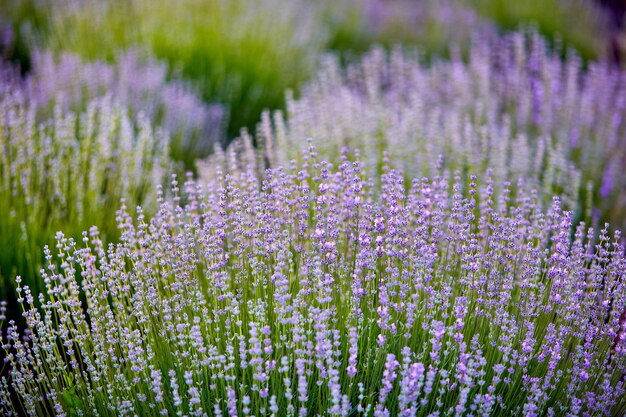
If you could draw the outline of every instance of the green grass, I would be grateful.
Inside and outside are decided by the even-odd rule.
[[[34,40],[37,35],[48,27],[48,17],[43,6],[43,0],[0,0],[0,50],[0,57],[8,60],[15,64],[24,72],[30,70],[31,64],[31,50]]]

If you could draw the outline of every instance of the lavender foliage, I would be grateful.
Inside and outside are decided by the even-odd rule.
[[[38,297],[27,287],[18,288],[30,331],[24,340],[13,325],[3,341],[12,373],[0,383],[0,406],[6,415],[180,415],[209,416],[267,415],[278,416],[335,415],[403,416],[468,415],[482,416],[539,415],[621,416],[626,409],[626,261],[618,232],[611,237],[605,228],[598,235],[581,223],[571,240],[572,212],[563,210],[559,197],[544,211],[539,193],[520,190],[514,198],[497,179],[451,176],[442,170],[407,182],[404,173],[383,166],[377,179],[369,179],[361,165],[344,152],[336,165],[320,161],[313,146],[289,166],[268,169],[260,182],[256,176],[255,153],[230,151],[222,156],[225,175],[215,168],[210,185],[172,179],[172,200],[159,195],[160,208],[154,217],[130,216],[125,206],[116,214],[122,241],[106,248],[96,227],[83,234],[82,243],[57,233],[56,250],[45,248],[48,266],[44,272],[47,294]]]
[[[0,91],[0,220],[0,274],[3,291],[12,286],[12,279],[18,272],[34,290],[44,288],[38,272],[43,260],[39,255],[42,245],[53,242],[55,231],[62,230],[72,236],[80,236],[81,231],[95,224],[100,226],[104,235],[111,237],[117,235],[116,222],[110,217],[123,197],[133,207],[140,204],[149,209],[155,209],[155,201],[151,191],[163,178],[163,173],[171,168],[168,152],[168,137],[164,132],[154,130],[149,119],[139,113],[138,119],[131,119],[127,109],[108,96],[92,100],[87,104],[84,113],[64,112],[58,106],[49,122],[37,123],[35,107],[23,96],[23,90],[8,86]]]

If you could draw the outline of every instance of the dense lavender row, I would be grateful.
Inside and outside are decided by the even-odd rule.
[[[374,44],[391,46],[400,43],[406,46],[417,46],[428,55],[447,54],[450,43],[464,47],[474,33],[496,29],[492,23],[477,16],[476,12],[461,0],[424,0],[420,1],[404,0],[387,1],[383,0],[345,0],[341,2],[323,0],[317,3],[324,5],[323,19],[330,23],[330,45],[332,49],[347,50],[367,50]]]
[[[39,119],[44,119],[50,116],[54,110],[82,112],[93,98],[109,95],[128,108],[133,119],[141,112],[155,125],[166,129],[171,136],[172,153],[175,157],[189,161],[200,156],[206,156],[212,149],[215,143],[223,143],[225,139],[225,116],[223,108],[218,105],[207,105],[186,85],[179,81],[167,81],[167,66],[151,59],[140,58],[136,52],[120,52],[112,65],[104,62],[85,62],[73,55],[66,53],[57,58],[50,52],[35,52],[32,58],[32,72],[24,83],[25,93],[31,105],[36,107]]]
[[[246,152],[225,154],[229,175],[216,174],[210,185],[172,181],[173,201],[163,200],[155,217],[130,216],[123,207],[117,214],[122,242],[105,248],[96,228],[84,233],[81,243],[58,234],[56,250],[45,249],[49,265],[44,274],[48,296],[40,295],[41,311],[30,288],[19,289],[30,331],[25,342],[11,326],[5,340],[12,378],[2,380],[0,405],[7,416],[24,410],[30,415],[230,415],[357,415],[596,416],[622,415],[626,409],[626,261],[619,234],[595,233],[581,223],[571,241],[572,212],[562,210],[557,197],[549,211],[543,211],[537,193],[521,193],[511,202],[505,185],[496,199],[494,179],[449,177],[441,170],[432,177],[405,182],[403,173],[382,167],[379,197],[358,162],[349,162],[345,153],[337,166],[318,161],[312,147],[291,167],[269,169],[260,182]]]
[[[0,93],[0,214],[0,281],[6,290],[16,273],[22,274],[34,289],[44,288],[38,273],[41,262],[41,246],[54,241],[54,233],[60,229],[73,236],[94,224],[99,225],[105,235],[111,237],[117,234],[114,212],[121,198],[125,198],[131,206],[142,205],[147,209],[155,208],[154,189],[170,166],[167,135],[159,131],[154,131],[149,120],[140,114],[136,120],[129,118],[127,109],[107,96],[89,101],[84,112],[79,113],[55,111],[53,118],[44,123],[36,123],[36,108],[26,101],[21,90],[8,87]]]
[[[335,161],[343,146],[360,148],[371,174],[380,171],[382,151],[388,151],[393,165],[402,168],[410,175],[433,175],[438,155],[444,154],[446,168],[479,173],[492,169],[496,178],[509,180],[514,184],[520,177],[542,191],[549,206],[552,194],[560,194],[565,205],[576,210],[578,216],[590,202],[601,210],[602,217],[626,226],[626,172],[622,167],[626,159],[626,74],[604,63],[592,63],[584,70],[579,58],[570,52],[565,60],[550,50],[538,35],[518,33],[501,38],[476,38],[466,63],[458,57],[426,66],[409,53],[397,50],[390,54],[376,50],[365,56],[360,64],[341,69],[337,61],[331,58],[322,72],[298,99],[288,98],[286,118],[280,113],[274,115],[273,126],[267,116],[260,130],[272,145],[270,160],[283,165],[307,146],[305,139],[312,136],[320,154]],[[593,195],[587,191],[592,185]]]

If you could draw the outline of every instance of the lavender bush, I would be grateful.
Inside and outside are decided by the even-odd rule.
[[[120,49],[137,48],[150,54],[167,63],[170,71],[181,75],[194,82],[204,100],[223,104],[229,112],[228,131],[232,138],[236,136],[242,126],[254,126],[264,108],[276,108],[282,104],[284,89],[296,87],[313,72],[326,38],[326,28],[317,18],[318,14],[315,3],[304,0],[181,0],[174,2],[167,0],[85,0],[78,2],[70,0],[52,0],[47,8],[50,18],[50,29],[42,40],[44,46],[57,52],[68,51],[90,60],[99,59],[115,60]]]
[[[160,207],[155,217],[131,216],[123,206],[116,216],[122,234],[120,243],[105,247],[96,227],[84,233],[80,242],[58,233],[56,250],[46,248],[45,295],[18,288],[29,330],[24,339],[12,325],[4,343],[11,374],[1,382],[0,406],[6,415],[136,415],[255,416],[353,415],[598,416],[621,415],[626,411],[625,381],[626,363],[626,261],[619,233],[609,236],[604,228],[593,241],[594,232],[579,224],[571,241],[572,213],[563,210],[557,197],[549,211],[543,211],[537,193],[519,193],[512,202],[505,184],[499,198],[494,198],[495,179],[448,177],[443,171],[407,182],[402,172],[382,168],[380,197],[360,165],[344,154],[337,165],[318,161],[313,147],[300,158],[303,162],[267,170],[261,183],[255,174],[254,153],[230,151],[222,157],[229,174],[212,171],[214,180],[206,187],[189,180],[182,185],[172,180],[172,201],[158,195]]]
[[[152,129],[150,121],[140,114],[136,121],[130,118],[126,109],[107,96],[90,101],[83,113],[62,112],[58,106],[51,120],[41,124],[36,122],[36,109],[24,99],[21,90],[9,87],[0,91],[0,217],[0,274],[5,290],[15,273],[20,273],[31,287],[40,289],[44,286],[38,272],[43,260],[40,255],[40,246],[53,241],[56,230],[63,230],[70,235],[80,236],[80,231],[97,223],[108,238],[117,234],[116,223],[111,217],[121,198],[125,198],[132,207],[141,203],[148,209],[154,206],[152,188],[161,181],[164,170],[169,169],[168,140],[166,135]]]
[[[48,118],[52,113],[53,109],[58,108],[62,111],[84,111],[88,103],[95,97],[109,95],[127,107],[133,119],[141,112],[155,125],[163,127],[170,133],[173,156],[190,164],[194,158],[205,156],[211,151],[215,143],[223,143],[225,139],[225,116],[223,108],[218,105],[207,105],[186,85],[179,81],[167,81],[167,66],[152,59],[141,58],[136,51],[119,52],[114,65],[103,62],[84,62],[79,57],[66,53],[57,58],[50,52],[36,51],[32,58],[32,71],[24,86],[29,102],[36,108],[40,118]]]
[[[626,176],[621,168],[626,160],[626,75],[604,63],[591,63],[585,70],[579,58],[570,52],[565,60],[551,52],[543,40],[535,34],[519,33],[497,39],[481,37],[474,40],[467,63],[458,57],[426,66],[410,53],[397,50],[389,54],[376,49],[364,57],[361,63],[342,70],[334,58],[329,58],[325,67],[298,99],[288,98],[286,118],[280,111],[272,120],[266,115],[260,129],[261,141],[269,141],[269,159],[282,166],[308,146],[303,138],[312,137],[320,155],[335,162],[342,146],[360,147],[372,175],[380,170],[383,151],[389,151],[392,164],[403,169],[409,175],[432,176],[439,153],[444,155],[447,168],[482,173],[492,168],[495,178],[510,180],[514,185],[520,177],[543,193],[549,206],[552,193],[561,195],[563,204],[577,210],[577,216],[590,215],[582,210],[592,205],[599,208],[603,219],[613,219],[618,226],[626,225]]]

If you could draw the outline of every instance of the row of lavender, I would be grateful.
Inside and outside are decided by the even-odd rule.
[[[298,99],[288,98],[286,116],[278,111],[271,120],[267,114],[260,128],[261,137],[270,142],[268,156],[275,164],[284,165],[308,146],[303,138],[311,137],[323,159],[338,156],[343,146],[360,149],[372,176],[379,172],[383,150],[388,153],[394,167],[401,168],[408,178],[433,175],[439,156],[443,155],[447,168],[477,174],[492,170],[496,178],[514,183],[521,179],[534,188],[540,189],[549,205],[553,194],[559,194],[568,208],[576,211],[579,218],[599,218],[621,227],[626,226],[626,95],[626,74],[605,63],[589,63],[587,69],[572,51],[565,60],[552,51],[539,35],[518,33],[501,38],[478,38],[473,44],[467,63],[458,57],[426,67],[416,58],[399,49],[389,54],[375,49],[359,63],[343,70],[332,56],[316,79]]]
[[[161,184],[173,164],[167,152],[167,130],[187,132],[195,126],[182,120],[165,79],[140,92],[124,96],[126,74],[140,74],[143,68],[95,70],[115,76],[64,76],[71,88],[45,90],[46,80],[58,80],[71,67],[41,58],[42,68],[32,80],[3,92],[0,201],[12,211],[7,223],[22,255],[34,257],[28,233],[44,220],[94,211],[94,217],[77,217],[76,224],[86,230],[91,220],[98,226],[80,235],[70,224],[50,223],[66,231],[47,249],[41,278],[18,279],[18,295],[29,330],[25,335],[12,323],[3,341],[11,374],[0,381],[0,407],[6,415],[339,415],[608,416],[626,413],[626,259],[619,231],[595,230],[576,219],[613,219],[618,226],[626,224],[623,195],[625,185],[624,74],[604,64],[592,63],[585,70],[573,54],[562,61],[535,35],[518,34],[503,38],[475,40],[467,63],[458,58],[425,66],[408,53],[374,51],[361,62],[344,70],[331,60],[298,99],[289,98],[287,114],[266,115],[258,130],[256,151],[248,134],[198,165],[198,178]],[[205,116],[199,118],[199,137],[210,138]],[[198,112],[213,113],[183,89]],[[103,85],[108,95],[84,105]],[[114,216],[110,208],[119,197],[127,201]],[[76,74],[92,66],[75,65]]]

